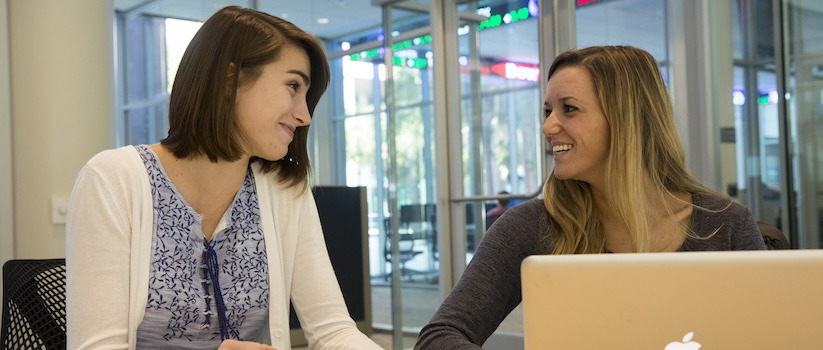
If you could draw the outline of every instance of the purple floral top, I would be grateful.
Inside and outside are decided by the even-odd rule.
[[[154,152],[146,145],[135,146],[146,165],[151,185],[154,204],[154,231],[148,291],[148,301],[144,317],[137,330],[137,349],[194,349],[217,348],[224,338],[258,341],[267,337],[269,290],[267,256],[260,221],[259,205],[252,172],[249,167],[245,180],[210,241],[206,240],[201,227],[202,216],[191,207],[171,182]]]

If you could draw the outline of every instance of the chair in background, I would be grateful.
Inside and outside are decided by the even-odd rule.
[[[791,245],[786,237],[780,230],[773,226],[769,224],[762,222],[757,221],[757,224],[766,245],[767,249],[772,250],[791,249]]]
[[[66,287],[65,278],[66,274],[65,259],[36,259],[34,260],[9,260],[3,266],[3,287],[2,330],[0,334],[0,342],[4,349],[66,349],[66,328],[65,295]]]
[[[401,278],[407,276],[410,280],[413,275],[422,273],[422,272],[405,267],[406,263],[413,259],[418,255],[424,252],[416,249],[415,248],[415,238],[412,234],[404,233],[398,233],[399,262]],[[390,218],[386,218],[384,222],[386,235],[386,239],[384,249],[384,255],[387,262],[391,263],[393,258],[391,241],[392,239],[393,233],[390,227]],[[391,274],[386,274],[385,280],[389,280]]]

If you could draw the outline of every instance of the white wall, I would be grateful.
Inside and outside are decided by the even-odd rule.
[[[113,9],[110,0],[58,1],[45,0],[8,0],[10,42],[12,147],[13,153],[14,226],[15,254],[17,258],[65,257],[65,225],[51,223],[51,197],[66,197],[70,194],[76,175],[86,160],[99,151],[113,146],[114,101],[113,68]]]
[[[732,102],[733,79],[732,26],[731,22],[732,14],[732,7],[730,2],[722,1],[712,1],[709,6],[710,31],[714,34],[711,37],[711,78],[710,84],[715,97],[712,101],[712,110],[717,122],[716,127],[719,133],[721,128],[735,128],[734,106]],[[725,194],[730,184],[737,184],[737,168],[736,153],[737,143],[719,143],[718,152],[712,159],[719,164],[720,176],[719,190]]]
[[[14,257],[13,224],[13,202],[12,161],[11,119],[9,63],[8,0],[0,0],[0,264]],[[3,273],[0,272],[0,279]]]

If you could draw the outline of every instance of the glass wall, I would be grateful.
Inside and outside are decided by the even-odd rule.
[[[788,232],[788,228],[784,223],[781,207],[781,196],[782,188],[780,126],[778,108],[778,82],[776,72],[776,57],[774,27],[773,0],[752,0],[750,1],[733,1],[731,5],[733,18],[732,22],[734,73],[732,100],[735,116],[735,133],[737,168],[737,182],[727,186],[729,194],[751,209],[758,220],[768,223]]]
[[[334,170],[347,186],[366,186],[369,194],[369,234],[370,272],[372,280],[373,320],[376,328],[407,330],[413,333],[427,322],[437,305],[438,260],[434,211],[436,187],[434,181],[434,127],[431,44],[428,10],[419,12],[387,7],[382,16],[391,28],[379,27],[328,41],[333,73],[330,104],[333,111],[336,162]],[[412,347],[414,338],[397,339],[399,347]]]
[[[823,248],[823,125],[819,122],[823,116],[823,39],[823,2],[811,0],[786,0],[781,3],[780,12],[782,16],[780,38],[782,42],[782,70],[778,71],[778,77],[782,77],[781,84],[785,84],[780,113],[785,115],[785,137],[789,140],[787,149],[784,151],[786,162],[782,164],[791,177],[790,191],[784,197],[790,205],[788,211],[792,216],[792,226],[797,233],[795,246],[802,248]]]
[[[168,128],[167,118],[168,100],[168,84],[165,51],[165,18],[142,16],[119,16],[118,21],[122,32],[121,37],[128,38],[118,47],[119,67],[124,68],[117,71],[117,75],[123,87],[118,94],[120,100],[118,111],[120,116],[118,126],[118,140],[120,144],[140,144],[153,143],[165,136]]]
[[[817,1],[738,0],[732,2],[734,75],[733,102],[735,110],[735,129],[737,174],[737,183],[729,186],[729,193],[750,208],[758,220],[774,225],[784,231],[794,248],[821,248],[822,207],[821,206],[821,168],[820,143],[821,130],[814,121],[820,116],[823,78],[823,45],[820,40],[823,30],[823,6]]]
[[[537,194],[543,180],[543,162],[540,110],[542,105],[540,93],[539,44],[537,32],[537,9],[533,1],[509,0],[505,1],[469,1],[458,6],[458,11],[478,14],[486,19],[479,23],[462,23],[457,32],[458,56],[460,71],[461,120],[460,118],[462,193],[465,217],[465,254],[468,261],[487,228],[486,212],[496,205],[496,200],[470,198],[488,198],[504,192],[522,197],[508,202],[509,208]]]
[[[391,82],[387,82],[385,72],[386,50],[381,44],[382,32],[378,30],[345,36],[328,43],[337,82],[332,89],[334,117],[336,134],[342,138],[336,149],[338,161],[336,172],[344,177],[346,184],[368,186],[370,191],[370,227],[371,267],[376,324],[392,324],[391,315],[376,307],[391,295],[391,232],[398,232],[401,267],[399,273],[402,290],[401,312],[403,328],[412,334],[430,319],[440,300],[439,284],[440,250],[437,240],[435,147],[436,124],[433,108],[433,85],[432,68],[434,64],[428,18],[413,15],[410,10],[392,9],[393,43],[393,69]],[[475,19],[462,22],[455,34],[459,48],[461,110],[460,129],[462,167],[458,168],[466,196],[488,195],[503,191],[533,195],[542,182],[540,154],[539,114],[540,102],[536,12],[527,11],[528,0],[462,3],[455,11],[475,15]],[[463,202],[465,238],[460,250],[468,260],[485,230],[486,205],[493,206],[493,201],[472,200]],[[397,230],[393,230],[391,218],[395,212],[398,218]],[[396,206],[393,211],[389,198],[396,194]],[[396,151],[388,153],[393,141]]]
[[[555,1],[515,0],[447,0],[383,2],[388,8],[344,1],[327,2],[245,1],[156,0],[138,8],[122,9],[119,17],[119,144],[153,143],[165,136],[168,95],[180,54],[200,22],[217,9],[230,3],[257,8],[288,19],[321,37],[326,43],[332,70],[332,83],[319,107],[310,142],[320,156],[312,161],[322,183],[366,187],[368,200],[368,235],[373,321],[376,329],[398,329],[406,335],[400,347],[412,347],[415,333],[429,320],[445,292],[451,288],[486,231],[486,216],[503,190],[516,197],[511,205],[539,195],[551,157],[546,155],[540,132],[543,76],[540,59],[552,34],[569,35],[577,48],[594,45],[633,45],[649,51],[658,60],[669,88],[672,68],[687,65],[673,54],[671,22],[694,20],[686,14],[672,14],[671,5],[688,0],[633,0],[565,1],[574,10],[567,28],[560,23],[540,34],[539,8]],[[718,162],[733,164],[719,186],[752,210],[758,219],[782,228],[798,247],[821,247],[823,165],[820,142],[823,130],[816,125],[823,109],[823,7],[815,0],[726,0],[731,14],[733,89],[719,99],[734,106],[734,124],[720,131],[719,140],[701,139],[695,142],[723,142],[733,151],[723,154]],[[454,55],[438,56],[434,29],[444,17],[432,17],[431,10],[445,5],[460,19],[447,34]],[[444,101],[434,73],[450,63],[456,68],[455,100]],[[518,308],[499,329],[513,334],[523,331]],[[459,223],[443,230],[437,213]],[[446,193],[439,174],[455,174]],[[446,147],[455,155],[444,163],[438,151]],[[438,128],[447,119],[453,121],[457,131]],[[438,115],[438,102],[455,106]],[[714,116],[689,116],[689,121],[710,119]],[[457,62],[437,62],[436,57],[447,57]],[[326,16],[336,25],[331,31]]]
[[[629,45],[641,48],[651,53],[663,67],[662,72],[666,72],[669,54],[669,47],[667,39],[667,33],[666,0],[621,0],[619,1],[577,1],[578,5],[575,12],[575,24],[577,47],[584,47],[598,45]]]

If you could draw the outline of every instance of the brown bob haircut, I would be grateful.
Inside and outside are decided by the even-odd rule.
[[[311,69],[311,81],[307,95],[307,105],[311,115],[329,83],[330,72],[326,54],[317,39],[288,21],[254,10],[230,5],[218,11],[205,22],[195,35],[185,51],[177,72],[170,97],[169,114],[169,135],[160,142],[179,158],[190,158],[205,155],[213,162],[220,160],[235,161],[242,157],[244,136],[235,117],[234,107],[237,89],[252,83],[262,74],[264,66],[277,60],[282,49],[291,45],[304,49],[309,57]],[[307,148],[308,126],[297,127],[294,138],[289,146],[286,158],[278,160],[253,159],[262,162],[263,172],[276,171],[281,181],[291,186],[305,184],[311,172]]]

